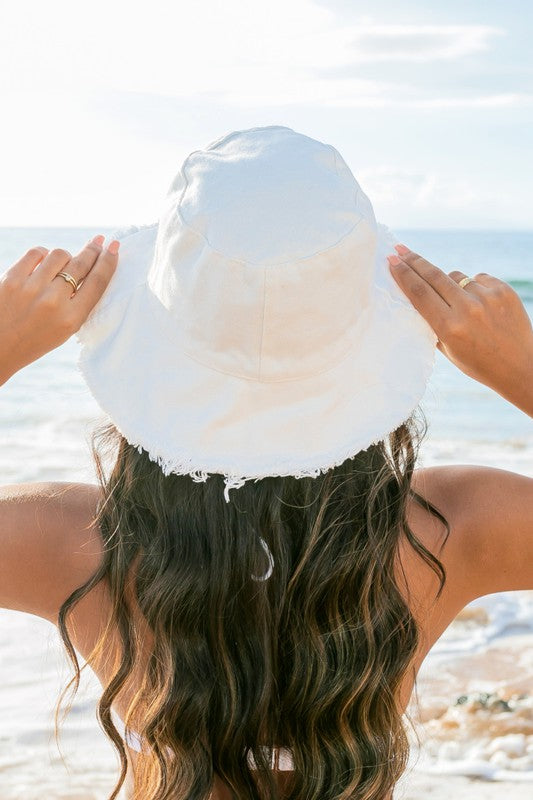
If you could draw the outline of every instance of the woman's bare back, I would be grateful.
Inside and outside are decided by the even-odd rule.
[[[413,488],[433,503],[450,522],[451,528],[450,536],[443,550],[439,554],[439,548],[444,540],[445,529],[442,523],[433,515],[410,499],[408,510],[408,521],[414,532],[428,549],[439,557],[447,570],[447,584],[440,599],[431,608],[431,599],[437,593],[438,583],[436,575],[412,550],[411,546],[405,541],[400,546],[397,579],[399,587],[420,625],[421,634],[419,654],[415,665],[417,670],[431,647],[459,612],[470,600],[462,584],[464,570],[456,564],[458,527],[458,512],[441,479],[441,467],[414,471]],[[79,652],[86,658],[95,642],[100,626],[107,617],[111,606],[104,586],[100,586],[80,602],[72,614],[73,640]],[[151,642],[150,634],[133,596],[129,596],[129,600],[138,623],[144,629],[146,636],[146,652],[149,653]],[[413,680],[406,676],[404,694],[407,702],[411,693]],[[109,670],[103,664],[98,675],[102,682],[110,680]],[[94,490],[95,503],[99,496],[99,490],[95,485]],[[88,521],[80,519],[80,528]]]
[[[417,672],[429,650],[465,605],[475,598],[492,592],[533,588],[533,479],[508,471],[470,465],[419,468],[413,475],[413,489],[434,505],[450,523],[450,534],[445,542],[446,529],[441,521],[413,500],[408,501],[408,522],[417,537],[444,565],[447,577],[445,587],[439,599],[435,600],[439,584],[436,574],[413,550],[407,539],[400,542],[396,575],[398,585],[419,625],[420,644],[411,672],[405,676],[401,692],[401,709],[407,709]],[[0,568],[1,606],[37,614],[57,624],[57,613],[63,600],[95,571],[101,558],[102,538],[93,521],[100,492],[99,486],[87,484],[44,483],[0,487],[0,507],[2,512],[4,560]],[[102,582],[75,606],[68,624],[74,645],[83,658],[87,659],[110,612],[112,603]],[[103,686],[109,682],[120,650],[119,634],[106,652],[106,659],[93,667]],[[140,677],[138,671],[113,706],[123,719]],[[139,627],[145,631],[146,660],[152,645],[151,632],[130,594],[129,599]],[[130,776],[138,754],[128,749]],[[225,797],[223,785],[218,781],[213,799]]]

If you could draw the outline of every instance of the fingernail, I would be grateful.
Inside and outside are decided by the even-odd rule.
[[[114,255],[118,253],[120,245],[120,241],[114,240],[107,246],[108,253],[109,252]]]
[[[411,252],[409,248],[402,244],[401,244],[394,245],[395,248],[400,255],[405,255]]]
[[[391,266],[398,266],[401,262],[401,260],[398,256],[394,255],[390,255],[392,256],[387,256],[388,261]]]
[[[99,246],[101,246],[103,244],[105,237],[106,236],[100,235],[96,235],[91,241]]]

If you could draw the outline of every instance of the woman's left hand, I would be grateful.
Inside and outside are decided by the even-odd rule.
[[[79,329],[108,286],[118,262],[118,241],[114,247],[112,241],[107,249],[102,250],[103,236],[97,236],[91,241],[74,257],[66,250],[34,247],[27,251],[24,256],[0,276],[0,386],[19,370],[62,344]],[[83,282],[75,294],[71,283],[57,274],[63,270],[72,275],[78,283]]]

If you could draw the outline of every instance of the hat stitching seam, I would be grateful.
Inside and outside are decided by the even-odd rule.
[[[338,240],[327,247],[307,255],[296,258],[291,258],[281,262],[277,262],[270,264],[263,264],[244,259],[240,259],[222,252],[214,246],[204,234],[193,226],[184,216],[182,212],[181,205],[187,191],[190,187],[189,177],[186,170],[186,167],[190,158],[197,153],[207,152],[200,149],[189,154],[183,163],[180,170],[180,174],[184,181],[184,185],[178,200],[176,210],[183,227],[194,233],[205,242],[213,252],[222,257],[241,264],[257,266],[264,268],[283,266],[292,263],[298,263],[325,253],[337,247],[346,237],[350,235],[361,222],[366,218],[361,216],[348,231],[343,234]],[[357,200],[359,191],[356,185],[354,200],[354,210],[357,210]],[[335,168],[338,174],[335,154]],[[334,150],[333,146],[329,145],[327,146]],[[282,126],[272,126],[275,127],[284,127]],[[240,133],[240,131],[234,133]]]
[[[334,363],[330,361],[326,367],[320,371],[298,376],[294,378],[271,380],[260,378],[261,370],[259,369],[257,378],[250,377],[226,371],[200,360],[185,349],[179,351],[188,358],[206,369],[228,376],[237,380],[256,381],[267,384],[274,384],[291,383],[295,381],[302,381],[310,379],[328,372],[339,366],[343,361],[347,359],[357,344],[355,330],[352,338],[350,338],[347,348]],[[101,314],[110,307],[118,309],[122,306],[128,304],[137,290],[146,286],[151,293],[150,285],[145,281],[134,286],[130,293],[124,293],[114,302],[109,304],[84,324],[86,330],[91,329],[93,324],[98,322]],[[396,301],[384,290],[380,286],[374,285],[390,301],[397,304],[403,310],[410,314],[417,310]],[[164,327],[160,332],[171,345],[176,344],[168,335]],[[151,318],[155,319],[153,307],[147,304]],[[261,354],[263,343],[263,329],[262,327],[261,340]],[[76,338],[81,341],[77,331]],[[264,272],[266,281],[266,269]]]
[[[90,328],[100,320],[102,314],[112,307],[120,307],[124,302],[129,300],[138,289],[147,286],[149,291],[151,291],[147,278],[127,289],[93,314],[85,321],[84,326],[87,331]],[[405,302],[400,299],[396,298],[384,287],[375,282],[373,286],[379,293],[386,297],[389,302],[403,309],[412,315],[418,316],[421,314],[406,300]],[[261,334],[261,352],[259,362],[259,367],[257,380],[267,383],[277,383],[285,382],[285,380],[277,381],[262,381],[261,374],[263,339],[265,315],[266,297],[266,267],[263,271],[264,275],[263,304],[263,312]],[[181,351],[187,356],[203,366],[233,377],[246,380],[255,380],[246,376],[238,375],[217,369],[199,360],[185,351]],[[304,379],[311,376],[300,376],[294,380]],[[165,331],[165,336],[168,341],[168,337]],[[328,370],[323,370],[319,373],[312,373],[317,374]],[[352,345],[350,345],[348,351]]]
[[[205,368],[232,378],[237,380],[256,381],[267,384],[281,384],[307,380],[328,372],[339,366],[352,352],[357,343],[354,333],[345,351],[344,350],[335,362],[330,361],[325,368],[316,372],[309,373],[292,378],[288,378],[273,380],[259,378],[260,372],[256,378],[240,375],[215,367],[200,360],[182,348],[179,352],[186,356],[196,363]],[[166,330],[160,331],[170,343],[174,344],[173,340],[168,336]],[[357,328],[361,327],[357,324]]]
[[[220,369],[204,362],[195,357],[185,350],[181,350],[180,352],[198,364],[205,368],[235,379],[255,382],[257,381],[267,384],[281,384],[307,380],[332,370],[348,357],[353,350],[356,342],[351,341],[346,351],[343,351],[336,362],[329,362],[325,368],[319,371],[297,376],[298,377],[272,380],[264,379],[259,377],[255,378],[237,374]],[[165,332],[163,332],[167,341],[171,341]]]
[[[183,216],[179,207],[176,209],[184,227],[194,233],[206,243],[213,253],[223,258],[238,264],[242,264],[246,266],[255,266],[267,269],[285,266],[288,264],[297,264],[324,254],[338,247],[363,221],[367,221],[365,217],[360,217],[348,231],[343,234],[339,239],[327,247],[304,256],[294,258],[290,258],[284,261],[267,264],[263,264],[244,259],[240,259],[236,257],[226,254],[214,247],[207,237],[187,222]]]
[[[261,352],[259,362],[258,377],[255,379],[218,369],[199,360],[184,350],[182,352],[197,363],[208,368],[229,376],[245,380],[258,380],[265,383],[280,383],[292,380],[304,380],[311,376],[321,374],[336,365],[334,364],[322,371],[291,379],[285,379],[273,381],[261,379],[262,354],[266,299],[266,267],[263,271],[264,275],[263,304],[263,312],[261,332]],[[118,308],[133,297],[134,293],[139,289],[145,286],[151,291],[147,278],[132,286],[111,300],[86,320],[83,326],[86,330],[92,329],[93,325],[98,323],[103,313],[113,308]],[[415,307],[410,304],[408,300],[404,301],[395,297],[384,287],[374,282],[373,287],[390,302],[417,318],[421,316]],[[346,355],[350,352],[353,343],[350,343]],[[169,338],[165,330],[164,334],[168,342]],[[76,337],[79,342],[78,332],[76,332]],[[340,357],[338,364],[344,355]]]

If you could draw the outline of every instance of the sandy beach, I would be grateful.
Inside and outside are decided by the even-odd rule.
[[[464,800],[514,800],[531,800],[532,794],[531,783],[521,783],[506,781],[489,781],[463,776],[430,776],[414,773],[401,780],[397,786],[393,796],[394,800],[424,800],[428,798],[432,800],[450,800],[450,798],[464,798]]]
[[[394,800],[449,800],[450,796],[470,800],[529,800],[533,793],[533,703],[529,691],[533,685],[533,633],[501,634],[507,613],[515,630],[526,624],[533,592],[488,596],[484,611],[479,604],[468,607],[450,627],[421,668],[418,681],[419,711],[410,706],[422,744],[422,750],[412,749],[413,761],[395,789]],[[102,689],[91,670],[83,671],[79,693],[61,729],[62,760],[53,736],[53,709],[60,689],[71,675],[54,625],[22,612],[2,610],[0,614],[0,675],[3,687],[0,697],[0,800],[107,800],[118,774],[118,756],[98,725],[95,715],[96,703]],[[477,653],[466,650],[462,656],[456,654],[467,637],[471,643],[477,632],[480,641]],[[499,634],[490,642],[491,615],[498,612]],[[478,702],[481,693],[500,699],[491,704]],[[502,707],[503,698],[508,698],[509,711]],[[508,603],[507,612],[501,608],[502,599]],[[489,641],[483,645],[482,631]],[[471,699],[457,703],[458,697]],[[513,705],[513,698],[523,698]]]

